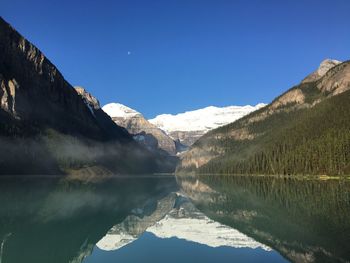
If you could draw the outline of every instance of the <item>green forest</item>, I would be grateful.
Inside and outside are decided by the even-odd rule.
[[[341,94],[326,99],[310,108],[284,111],[271,115],[263,121],[254,123],[247,127],[250,133],[260,135],[252,140],[237,141],[229,138],[209,142],[218,147],[225,149],[225,154],[212,160],[198,169],[198,173],[208,174],[212,173],[227,174],[277,174],[288,175],[292,174],[329,175],[350,175],[350,90]],[[240,122],[220,128],[214,132],[229,132],[235,126],[240,125]]]

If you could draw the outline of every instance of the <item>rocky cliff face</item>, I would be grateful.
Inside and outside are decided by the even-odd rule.
[[[134,142],[131,135],[123,128],[115,124],[109,116],[101,109],[97,100],[82,88],[75,89],[67,82],[59,71],[45,56],[42,52],[22,36],[0,17],[0,170],[0,174],[68,174],[74,171],[94,167],[93,171],[105,171],[109,174],[116,173],[141,173],[173,170],[174,162],[165,159],[158,154],[154,154],[138,144]],[[165,163],[167,168],[163,169]]]
[[[64,132],[74,132],[79,133],[85,136],[101,138],[105,136],[95,119],[91,114],[89,109],[81,98],[73,88],[64,78],[54,65],[47,59],[43,53],[23,37],[0,17],[0,95],[1,109],[13,118],[20,120],[40,123],[40,125],[58,129]],[[130,137],[121,129],[115,135],[115,139]]]
[[[182,144],[186,147],[186,149],[193,144],[201,137],[207,132],[202,130],[192,131],[183,131],[179,130],[177,131],[172,131],[168,132],[169,136],[175,140]]]
[[[106,134],[112,137],[114,137],[119,134],[117,133],[122,133],[129,137],[130,138],[131,137],[126,129],[121,126],[119,126],[103,111],[97,98],[96,98],[90,93],[86,91],[83,87],[78,86],[74,88],[82,99],[89,110],[95,121],[104,132]]]
[[[101,108],[100,105],[99,101],[93,95],[86,91],[83,87],[79,86],[75,86],[77,87],[74,87],[77,92],[83,99],[83,100],[90,110],[98,110]]]
[[[324,59],[326,60],[322,61],[317,70],[312,73],[305,78],[302,82],[303,83],[305,83],[315,81],[319,79],[325,75],[330,69],[337,65],[341,63],[341,61],[329,59]]]
[[[103,109],[112,119],[115,123],[127,129],[129,133],[133,135],[135,140],[142,144],[146,146],[151,150],[161,149],[171,155],[175,155],[177,151],[175,141],[157,127],[145,119],[142,114],[132,109],[121,104],[115,103],[111,103],[104,106]]]

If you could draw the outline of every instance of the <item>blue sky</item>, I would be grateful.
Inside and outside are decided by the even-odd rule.
[[[350,0],[310,1],[225,0],[171,0],[110,1],[98,0],[71,1],[23,0],[1,0],[0,15],[44,52],[47,57],[54,63],[72,85],[81,85],[96,96],[103,105],[110,102],[119,102],[136,109],[149,118],[161,113],[176,113],[212,105],[219,106],[255,104],[261,102],[269,102],[281,93],[296,84],[326,58],[350,60]]]

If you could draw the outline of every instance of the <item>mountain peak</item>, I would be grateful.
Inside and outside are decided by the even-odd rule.
[[[320,64],[317,70],[307,76],[302,82],[303,83],[315,81],[319,79],[325,75],[330,69],[339,64],[343,62],[337,60],[331,59],[324,59]]]
[[[261,108],[267,104],[260,103],[255,106],[246,105],[244,106],[229,106],[223,107],[209,106],[201,109],[175,114],[161,114],[150,120],[150,122],[166,132],[169,136],[187,146],[191,145],[200,137],[210,130],[220,127],[235,121],[253,111]]]
[[[117,117],[128,118],[133,117],[139,115],[143,115],[137,111],[122,104],[118,103],[109,103],[102,107],[103,111],[105,111],[109,116],[113,118]]]
[[[142,114],[137,111],[122,104],[118,103],[109,103],[102,108],[112,119],[116,124],[123,127],[128,130],[129,133],[133,135],[135,140],[142,144],[146,146],[149,150],[159,152],[159,148],[160,150],[165,151],[171,155],[176,155],[176,145],[173,139],[169,137],[166,133],[152,124],[144,118]]]
[[[322,61],[318,69],[317,68],[317,72],[319,76],[323,76],[328,70],[341,63],[341,61],[329,59],[326,59]]]
[[[207,131],[232,122],[255,110],[267,105],[263,103],[260,103],[255,106],[248,105],[242,106],[229,106],[223,107],[209,106],[204,108],[191,111],[188,111],[174,115],[172,114],[162,114],[157,116],[149,121],[168,133],[175,131],[201,131],[205,132]]]

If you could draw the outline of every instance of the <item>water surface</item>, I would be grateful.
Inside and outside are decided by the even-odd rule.
[[[350,187],[347,181],[298,180],[282,178],[242,177],[238,176],[227,179],[226,177],[186,178],[163,177],[157,178],[147,176],[143,178],[113,178],[102,182],[88,183],[51,178],[2,178],[0,182],[0,242],[0,262],[147,262],[269,262],[349,262],[349,240]]]

